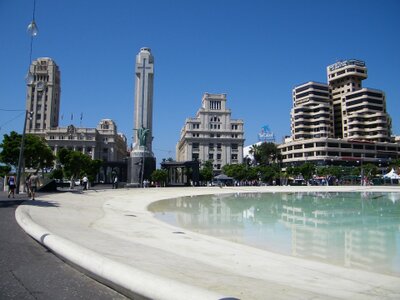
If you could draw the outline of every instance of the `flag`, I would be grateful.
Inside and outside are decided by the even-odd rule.
[[[61,115],[61,120],[63,120],[64,114]]]
[[[80,118],[81,122],[83,118],[83,113],[81,113]]]
[[[71,113],[71,120],[73,120],[73,113]]]

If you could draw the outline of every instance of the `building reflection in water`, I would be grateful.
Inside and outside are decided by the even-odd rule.
[[[187,197],[161,201],[152,204],[149,208],[160,219],[178,226],[202,233],[289,255],[337,264],[344,266],[400,276],[400,193],[251,193],[239,194]]]

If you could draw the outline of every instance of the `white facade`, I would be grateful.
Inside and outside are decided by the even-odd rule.
[[[220,172],[222,167],[227,164],[243,163],[244,123],[242,120],[231,119],[231,111],[226,106],[226,94],[215,94],[205,93],[202,99],[202,105],[195,118],[190,118],[186,119],[185,124],[181,131],[181,136],[176,148],[176,157],[177,161],[199,160],[201,162],[212,161],[216,173]]]
[[[100,159],[105,162],[122,161],[127,157],[127,152],[126,137],[122,134],[117,132],[117,128],[115,122],[109,119],[102,119],[96,128],[89,128],[75,127],[73,124],[66,127],[58,127],[45,130],[41,134],[35,133],[38,135],[43,136],[55,155],[62,148],[66,148],[72,150],[81,152],[88,155],[93,159]]]

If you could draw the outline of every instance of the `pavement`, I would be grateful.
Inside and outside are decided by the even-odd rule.
[[[15,209],[27,199],[26,194],[16,195],[14,199],[8,199],[6,193],[0,192],[0,299],[34,300],[35,299],[43,300],[52,299],[100,299],[104,300],[113,299],[127,299],[126,297],[105,286],[76,270],[57,257],[51,252],[26,234],[17,223],[15,217]]]
[[[400,278],[398,277],[345,268],[333,265],[281,255],[177,228],[157,220],[147,209],[148,205],[158,200],[195,195],[256,192],[277,192],[380,191],[400,192],[400,186],[370,187],[353,186],[315,187],[206,187],[94,190],[75,193],[39,194],[36,201],[29,201],[18,207],[16,211],[17,222],[28,234],[62,258],[101,282],[134,299],[331,299],[400,299]]]

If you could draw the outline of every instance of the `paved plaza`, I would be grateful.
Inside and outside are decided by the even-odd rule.
[[[132,297],[139,295],[145,298],[156,299],[221,299],[230,297],[244,299],[400,299],[400,278],[386,275],[357,270],[281,255],[177,228],[158,220],[147,210],[147,206],[154,201],[183,196],[210,194],[257,192],[337,191],[341,192],[352,191],[383,191],[400,192],[400,186],[374,187],[350,186],[322,186],[278,187],[206,187],[96,190],[92,190],[82,193],[63,193],[39,195],[37,201],[27,201],[16,210],[16,218],[21,227],[30,235],[57,254],[97,279]]]

